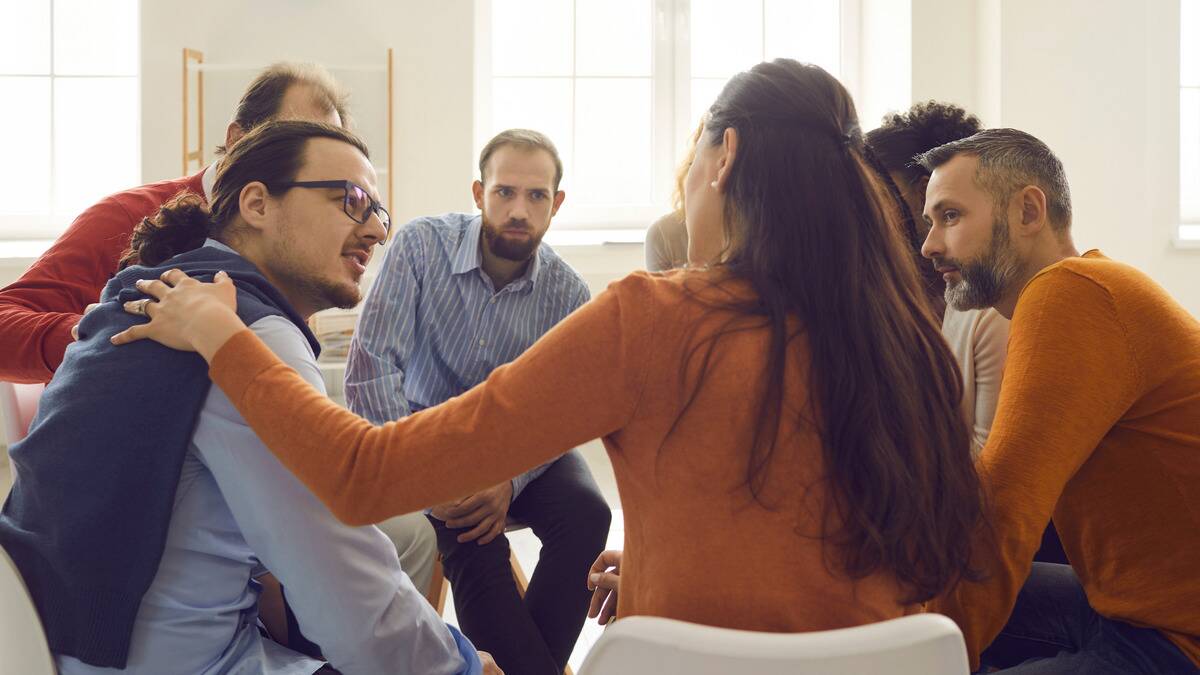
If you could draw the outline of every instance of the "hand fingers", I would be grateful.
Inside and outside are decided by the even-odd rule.
[[[70,332],[73,340],[77,341],[79,340],[78,327],[78,322],[74,325],[73,325]]]
[[[608,572],[602,573],[593,573],[589,575],[588,582],[589,589],[602,589],[615,590],[619,588],[620,580],[619,574]]]
[[[490,517],[485,517],[472,529],[457,536],[458,543],[464,543],[475,540],[482,536],[492,528],[493,524],[494,518]]]
[[[150,328],[149,324],[138,324],[127,329],[113,336],[110,340],[113,345],[122,345],[141,340],[150,337]]]
[[[156,280],[148,280],[145,279],[136,281],[135,285],[140,291],[157,299],[161,299],[165,297],[167,293],[171,291],[171,287],[162,281]]]
[[[590,568],[590,573],[604,572],[612,568],[618,568],[618,573],[623,551],[619,550],[604,550],[597,558]]]
[[[447,527],[457,529],[474,526],[490,516],[492,512],[485,504],[470,512],[460,515],[456,515],[450,511],[450,518],[446,522]]]
[[[170,286],[176,286],[182,281],[190,279],[187,275],[180,270],[174,268],[162,273],[159,278],[164,282]]]
[[[159,309],[158,303],[148,298],[138,300],[128,301],[122,305],[125,312],[130,314],[152,318]]]
[[[89,313],[101,305],[98,302],[96,303],[91,303],[86,306],[83,314],[85,315]]]
[[[609,594],[597,618],[598,622],[602,625],[609,623],[615,616],[617,608],[618,593],[614,591]]]
[[[447,512],[452,518],[476,511],[484,501],[484,497],[479,493],[475,493],[461,500],[456,504],[448,508]]]
[[[603,606],[604,602],[611,591],[606,589],[598,588],[594,588],[587,613],[588,618],[596,618]]]
[[[505,531],[506,520],[502,517],[493,518],[493,524],[489,532],[480,538],[477,543],[482,546],[488,544]]]

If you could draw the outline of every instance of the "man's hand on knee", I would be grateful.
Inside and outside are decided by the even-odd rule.
[[[475,540],[478,545],[487,545],[503,532],[506,525],[507,514],[512,498],[512,486],[510,481],[505,481],[493,487],[478,492],[455,504],[442,505],[432,511],[433,515],[445,521],[446,527],[453,529],[470,529],[458,535],[457,540],[460,544]]]

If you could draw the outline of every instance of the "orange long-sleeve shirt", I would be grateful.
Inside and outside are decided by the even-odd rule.
[[[1006,623],[1050,515],[1093,609],[1102,616],[1160,630],[1200,665],[1200,324],[1145,274],[1092,251],[1045,268],[1022,290],[1012,319],[1007,362],[994,426],[979,460],[999,546],[988,555],[992,577],[983,583],[963,583],[951,594],[931,604],[931,608],[955,619],[963,630],[973,664]]]
[[[704,350],[690,350],[734,316],[707,308],[684,288],[689,283],[702,298],[715,303],[749,290],[736,281],[708,287],[711,273],[681,272],[664,275],[632,274],[568,317],[513,363],[496,369],[486,382],[445,403],[377,428],[321,396],[279,361],[247,330],[233,337],[214,357],[210,373],[270,449],[342,519],[352,524],[366,524],[448,500],[510,478],[592,438],[602,437],[612,462],[625,515],[625,547],[619,615],[657,615],[712,625],[764,631],[793,632],[836,628],[893,618],[905,612],[896,580],[883,573],[853,582],[829,569],[832,556],[819,537],[823,498],[821,449],[815,431],[785,420],[763,494],[771,510],[755,502],[745,485],[768,338],[765,328],[734,332],[718,340],[702,385],[688,404],[702,366]],[[805,409],[807,356],[797,348],[787,363],[785,394],[792,410]]]

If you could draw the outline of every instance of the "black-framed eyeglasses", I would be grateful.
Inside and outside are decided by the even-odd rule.
[[[284,190],[294,188],[314,188],[333,189],[340,188],[344,190],[343,211],[356,222],[364,225],[373,213],[378,216],[385,231],[385,238],[378,242],[383,245],[390,231],[391,221],[389,212],[364,189],[353,182],[348,180],[330,180],[326,181],[298,181],[278,183],[267,185],[271,191]]]

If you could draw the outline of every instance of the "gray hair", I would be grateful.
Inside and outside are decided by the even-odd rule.
[[[1046,195],[1048,216],[1053,229],[1060,232],[1069,228],[1071,223],[1071,205],[1070,190],[1062,163],[1046,144],[1028,133],[1010,128],[986,129],[966,138],[950,142],[918,155],[913,159],[930,172],[960,154],[975,156],[980,160],[975,179],[978,185],[992,194],[998,208],[1002,208],[1015,192],[1027,185],[1035,185]]]
[[[563,165],[555,145],[546,135],[534,130],[516,128],[502,131],[490,140],[482,149],[479,160],[480,181],[486,182],[486,167],[493,154],[500,148],[504,146],[515,146],[525,150],[532,150],[539,149],[547,151],[552,159],[555,167],[554,190],[558,190],[563,174]]]

